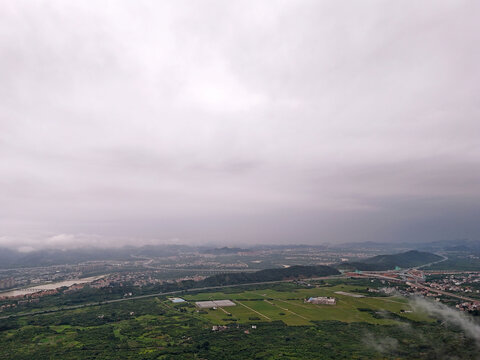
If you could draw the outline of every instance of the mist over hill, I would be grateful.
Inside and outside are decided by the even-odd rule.
[[[366,271],[387,270],[395,269],[396,267],[405,268],[415,267],[442,260],[441,256],[434,254],[415,250],[411,250],[400,254],[382,255],[375,256],[364,260],[360,262],[353,262],[341,264],[340,263],[339,268],[346,269],[353,269]]]
[[[0,248],[0,268],[10,268],[72,264],[90,261],[111,260],[123,261],[145,259],[153,257],[163,258],[188,253],[209,254],[215,256],[226,256],[249,252],[274,250],[281,251],[292,248],[297,249],[315,249],[321,251],[354,250],[359,251],[365,250],[377,252],[396,253],[412,250],[417,250],[402,257],[398,255],[385,255],[362,261],[362,265],[358,265],[365,269],[382,268],[398,266],[416,266],[424,259],[430,260],[429,256],[421,254],[441,251],[480,254],[480,241],[470,240],[451,240],[420,243],[403,243],[397,244],[373,242],[348,243],[335,245],[331,244],[324,244],[312,245],[306,244],[284,245],[264,245],[239,247],[217,246],[194,246],[171,244],[113,247],[102,248],[98,247],[84,247],[73,249],[59,249],[51,248],[34,250],[27,252],[5,247]]]
[[[378,242],[374,241],[358,242],[352,242],[336,244],[332,244],[328,246],[330,248],[362,250],[362,249],[369,250],[380,250],[393,252],[398,251],[416,250],[429,252],[446,251],[465,251],[480,252],[480,240],[460,239],[452,239],[450,240],[426,241],[415,241],[393,242]]]
[[[292,266],[288,268],[278,269],[268,269],[262,270],[252,273],[247,273],[243,272],[241,273],[219,274],[205,279],[202,283],[205,286],[215,286],[226,285],[272,281],[276,281],[290,279],[296,279],[316,277],[335,275],[339,275],[341,273],[336,269],[329,266],[318,265],[316,266]]]

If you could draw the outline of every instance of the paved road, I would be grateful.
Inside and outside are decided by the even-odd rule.
[[[260,285],[287,282],[292,282],[292,280],[282,280],[278,281],[260,282],[253,283],[229,285],[197,288],[159,293],[142,295],[131,297],[84,304],[71,306],[64,306],[57,309],[45,310],[26,313],[8,315],[0,317],[0,320],[3,319],[53,313],[87,307],[97,306],[125,301],[161,296],[177,294],[188,292],[192,292],[210,290],[251,285]],[[434,292],[468,301],[479,301],[474,299],[458,295],[435,289],[416,283],[416,285]],[[399,281],[409,284],[409,282],[396,278],[389,277],[384,275],[376,274],[372,272],[360,274],[366,277],[374,277],[381,278],[386,280]],[[343,277],[343,275],[334,275],[333,276],[319,277],[303,280],[307,280],[330,279]],[[421,266],[426,266],[446,260],[448,258],[444,257],[443,259]]]
[[[365,272],[360,275],[367,277],[373,277],[393,281],[402,282],[410,286],[414,286],[428,290],[436,293],[470,302],[478,302],[478,299],[471,298],[437,289],[421,284],[417,282],[413,283],[407,280],[404,280],[400,278],[396,278],[390,277],[372,272]],[[427,264],[420,266],[420,267],[427,266],[447,260],[448,258],[442,255],[443,259]],[[404,271],[407,271],[413,269],[418,269],[419,267],[414,267]]]
[[[427,289],[427,290],[438,293],[444,295],[457,298],[463,300],[471,302],[478,302],[479,300],[451,293],[436,289],[422,284],[406,282],[407,285],[414,286],[421,288]]]
[[[424,267],[427,267],[432,265],[435,264],[448,260],[448,257],[444,256],[444,255],[436,253],[436,255],[441,256],[442,258],[442,259],[426,264],[421,265],[416,267],[411,268],[413,269],[420,269]]]

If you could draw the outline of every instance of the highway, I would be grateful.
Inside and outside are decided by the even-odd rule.
[[[365,272],[361,274],[365,277],[371,277],[378,278],[391,281],[402,282],[410,286],[414,286],[428,290],[432,292],[451,297],[460,299],[465,301],[474,302],[478,302],[478,299],[470,298],[465,296],[459,295],[441,290],[436,289],[419,283],[416,281],[413,283],[407,280],[404,280],[400,278],[396,278],[383,275],[381,275],[386,273],[390,273],[394,274],[397,272],[392,271],[380,272],[383,274],[377,274],[376,272]],[[438,263],[442,262],[448,259],[446,256],[439,254],[436,255],[442,256],[442,259],[437,261],[404,270],[404,272],[408,272],[410,270],[415,270]]]
[[[440,290],[432,288],[422,284],[406,282],[407,285],[411,286],[415,286],[417,287],[426,289],[433,292],[451,297],[454,297],[463,300],[471,302],[477,302],[480,300],[467,297],[460,295],[458,295]]]
[[[420,269],[424,267],[427,267],[432,265],[435,264],[448,260],[448,257],[444,256],[444,255],[437,253],[435,254],[442,257],[442,259],[426,264],[421,265],[421,266],[414,267],[411,269]]]
[[[150,294],[129,297],[102,301],[77,305],[67,306],[63,306],[56,309],[45,310],[1,316],[0,320],[4,319],[29,316],[53,313],[57,312],[77,309],[81,308],[97,306],[125,301],[128,301],[160,296],[179,294],[189,292],[194,292],[219,289],[252,285],[261,285],[295,281],[293,280],[280,280],[278,281],[274,281],[250,283],[197,288]],[[425,285],[417,283],[410,283],[409,281],[397,278],[382,275],[392,271],[382,271],[381,274],[374,272],[365,272],[358,275],[365,277],[371,277],[378,278],[390,281],[402,282],[408,285],[423,288],[433,292],[467,301],[473,302],[478,300],[463,296],[431,288]],[[320,280],[346,277],[343,275],[334,275],[332,276],[319,277],[307,279],[303,279],[304,281],[313,280]],[[427,264],[418,267],[414,267],[404,271],[412,270],[417,268],[431,265],[440,262],[445,261],[447,258],[442,255],[443,259]]]
[[[426,289],[432,292],[440,294],[447,296],[456,298],[467,301],[474,302],[478,302],[479,300],[463,296],[432,288],[417,282],[413,283],[409,281],[398,278],[390,277],[378,274],[372,273],[362,273],[361,276],[368,278],[377,278],[390,281],[399,282],[405,283],[406,285],[419,287],[420,288]]]

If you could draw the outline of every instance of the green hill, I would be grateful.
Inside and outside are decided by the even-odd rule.
[[[217,286],[259,282],[274,281],[315,277],[341,274],[338,270],[332,267],[320,265],[315,266],[293,266],[285,268],[266,269],[251,273],[242,272],[240,273],[231,273],[214,275],[203,280],[202,286]]]
[[[372,271],[391,270],[397,267],[404,268],[411,268],[441,260],[443,257],[430,253],[413,250],[402,253],[387,255],[380,255],[366,259],[361,262],[356,262],[340,264],[337,268],[346,269],[353,269],[367,271]]]

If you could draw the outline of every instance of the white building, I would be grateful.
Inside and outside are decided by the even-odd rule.
[[[331,297],[311,297],[304,302],[315,304],[336,305],[336,299]]]
[[[216,300],[212,301],[203,301],[197,302],[195,303],[198,308],[203,309],[213,308],[222,307],[235,306],[237,305],[233,302],[229,300]]]

